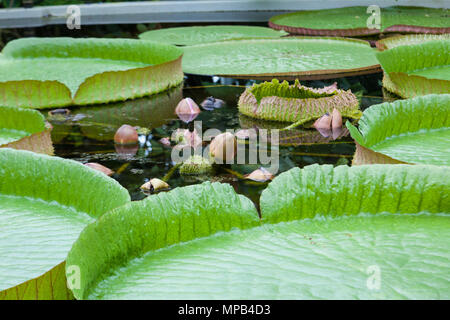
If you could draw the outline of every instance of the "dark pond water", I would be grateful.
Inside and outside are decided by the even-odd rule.
[[[223,165],[212,176],[183,176],[177,172],[171,159],[172,148],[163,145],[159,140],[164,137],[170,137],[173,131],[179,128],[193,129],[193,123],[184,123],[174,113],[175,107],[182,98],[190,97],[199,104],[210,95],[223,100],[227,103],[221,108],[210,111],[202,111],[194,121],[202,121],[202,129],[216,128],[220,130],[243,128],[274,128],[274,123],[255,121],[240,114],[237,109],[237,102],[240,95],[252,81],[220,78],[187,76],[183,86],[152,96],[118,103],[72,108],[70,116],[63,118],[55,119],[48,116],[46,111],[42,111],[54,127],[52,134],[56,155],[82,162],[97,162],[115,171],[113,177],[129,190],[133,201],[148,196],[140,190],[140,186],[152,178],[166,178],[171,188],[199,183],[206,180],[230,183],[238,193],[244,194],[257,202],[260,193],[267,184],[242,179],[241,175],[249,173],[261,166],[260,164]],[[312,129],[299,128],[289,131],[280,136],[279,161],[279,173],[294,167],[301,167],[311,164],[350,164],[355,148],[353,141],[349,135],[345,135],[335,140],[321,136],[319,132]],[[339,88],[350,89],[361,98],[361,109],[384,101],[380,83],[382,75],[372,75],[323,81],[306,81],[301,83],[309,86],[322,87],[337,81]],[[149,136],[142,135],[139,147],[124,148],[115,146],[113,141],[114,133],[123,123],[150,129]]]

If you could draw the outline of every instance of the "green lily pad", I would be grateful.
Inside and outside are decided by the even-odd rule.
[[[322,79],[378,72],[380,68],[376,59],[374,51],[367,42],[353,39],[335,38],[319,38],[297,37],[295,38],[272,39],[232,40],[184,47],[183,68],[184,72],[193,74],[214,75],[239,78],[271,79],[275,77],[282,79]]]
[[[361,115],[358,100],[350,91],[340,90],[333,86],[318,89],[302,86],[298,80],[291,86],[286,80],[281,83],[275,79],[270,82],[266,82],[254,85],[246,89],[239,99],[238,104],[239,111],[244,114],[251,117],[267,120],[296,123],[298,125],[321,117],[326,113],[331,114],[335,108],[341,112],[342,116],[346,117],[359,119]]]
[[[304,11],[279,15],[272,17],[269,21],[269,26],[275,29],[287,31],[292,34],[311,35],[334,36],[363,36],[367,35],[392,32],[411,33],[450,33],[448,9],[440,9],[417,7],[395,7],[381,8],[380,14],[381,20],[381,24],[379,29],[369,29],[367,25],[369,19],[372,13],[367,13],[368,7],[349,7],[333,9]]]
[[[413,45],[399,46],[377,53],[377,58],[382,66],[384,73],[383,86],[390,91],[404,98],[409,98],[421,95],[436,93],[450,93],[450,40],[433,40]]]
[[[287,35],[288,33],[284,31],[278,31],[265,27],[249,26],[214,25],[216,26],[199,26],[187,27],[167,28],[147,31],[139,35],[141,39],[177,45],[193,45],[218,41],[248,38],[270,38],[268,37],[278,38]]]
[[[53,155],[53,148],[50,133],[52,128],[45,124],[45,119],[38,111],[27,109],[11,107],[0,107],[0,148],[6,147],[31,151]]]
[[[349,122],[346,124],[352,136],[359,145],[363,147],[362,154],[356,153],[353,164],[380,163],[379,154],[386,156],[398,162],[418,164],[450,165],[450,151],[448,147],[450,143],[450,94],[442,94],[440,95],[430,95],[404,100],[400,100],[390,103],[384,103],[372,106],[365,110],[357,128]]]
[[[379,40],[375,43],[377,47],[380,51],[394,48],[398,46],[411,45],[418,44],[429,41],[438,40],[450,40],[450,34],[409,34],[411,35],[394,36]]]
[[[173,46],[157,43],[128,39],[109,39],[37,38],[27,38],[9,42],[3,50],[0,59],[0,105],[38,108],[99,103],[129,99],[159,92],[180,83],[183,78],[181,67],[181,50]]]
[[[2,258],[0,264],[0,299],[67,299],[67,291],[64,277],[58,278],[59,283],[54,283],[55,277],[47,277],[42,275],[62,262],[73,243],[85,226],[107,211],[131,201],[128,192],[114,180],[101,173],[74,161],[6,148],[0,148],[0,254]]]
[[[401,165],[341,166],[337,167],[312,165],[303,169],[295,168],[276,177],[261,196],[262,226],[258,220],[253,206],[246,197],[236,195],[228,185],[206,183],[182,188],[119,208],[87,227],[77,240],[67,258],[67,267],[78,265],[83,276],[79,288],[72,291],[77,299],[298,299],[339,298],[343,299],[368,298],[450,298],[448,269],[450,265],[447,244],[450,239],[450,203],[447,195],[450,190],[450,169],[446,167]],[[374,269],[381,273],[378,289],[367,272]]]
[[[72,290],[78,299],[88,297],[90,289],[104,276],[108,276],[118,264],[125,264],[129,261],[144,254],[158,249],[212,234],[229,231],[234,228],[255,226],[259,224],[258,214],[252,202],[244,196],[236,194],[232,187],[226,184],[204,182],[203,184],[177,188],[172,191],[151,196],[142,201],[132,203],[107,214],[84,230],[70,252],[67,259],[67,267],[78,266],[82,275],[80,287]],[[89,250],[93,255],[88,258],[86,246],[91,246]],[[91,237],[97,237],[94,242]]]

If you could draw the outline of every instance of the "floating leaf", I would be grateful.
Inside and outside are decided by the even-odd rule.
[[[149,197],[142,201],[132,203],[111,212],[86,228],[82,233],[69,254],[67,260],[67,265],[78,265],[82,275],[80,288],[73,290],[76,298],[80,299],[93,298],[98,295],[105,297],[103,293],[96,293],[94,288],[101,279],[107,277],[119,264],[132,266],[133,260],[147,254],[152,254],[155,250],[197,238],[204,237],[237,228],[243,228],[259,225],[258,215],[252,202],[246,197],[236,194],[229,184],[211,183],[207,182],[202,184],[178,188],[166,193],[161,193]],[[124,290],[131,294],[139,292],[138,288],[135,290]],[[204,260],[205,264],[216,263],[211,260]],[[188,269],[188,265],[179,264]],[[146,294],[139,297],[145,298]]]
[[[53,153],[53,147],[51,139],[51,126],[45,123],[45,119],[38,111],[26,109],[10,107],[0,107],[0,148],[5,147],[26,150],[52,155]]]
[[[247,38],[277,38],[288,34],[287,32],[274,30],[266,27],[250,26],[244,26],[217,25],[213,26],[201,26],[185,27],[167,28],[147,31],[139,35],[141,39],[177,45],[192,45],[227,40]]]
[[[272,17],[269,21],[269,26],[275,29],[288,31],[289,33],[307,35],[338,36],[363,36],[391,32],[414,33],[450,33],[448,13],[448,9],[440,9],[417,7],[395,7],[381,8],[380,17],[381,24],[380,29],[372,28],[368,29],[368,23],[372,13],[367,13],[368,7],[350,7],[321,10],[303,11],[279,15]]]
[[[381,64],[384,71],[383,86],[390,91],[395,93],[400,96],[406,98],[435,93],[450,93],[450,40],[434,40],[413,45],[399,46],[377,53],[377,57]]]
[[[298,125],[318,118],[327,113],[331,114],[334,108],[338,109],[344,117],[353,118],[359,118],[361,114],[356,96],[349,91],[339,90],[334,87],[328,87],[320,89],[316,89],[303,86],[296,80],[292,86],[286,81],[280,83],[275,79],[270,82],[266,82],[259,84],[255,84],[251,87],[246,89],[239,99],[238,104],[239,111],[248,116],[268,120],[287,122],[292,122]]]
[[[360,120],[358,129],[350,123],[346,124],[356,142],[365,148],[357,151],[353,161],[354,164],[374,163],[387,163],[386,156],[395,162],[402,162],[418,164],[450,165],[450,151],[448,147],[450,143],[450,93],[441,95],[430,95],[404,100],[400,100],[390,103],[384,103],[372,106],[365,110]],[[379,154],[385,155],[380,159]]]
[[[186,73],[243,78],[272,79],[273,77],[293,79],[323,79],[379,72],[380,68],[375,56],[375,52],[367,42],[353,39],[335,38],[323,38],[292,37],[281,39],[256,39],[227,41],[184,47],[183,64],[183,69]]]
[[[450,259],[448,255],[450,198],[450,169],[446,167],[395,165],[378,165],[353,167],[341,166],[337,167],[312,165],[303,169],[295,168],[274,179],[261,196],[262,226],[250,199],[235,194],[231,186],[207,183],[181,188],[118,208],[87,227],[77,240],[67,258],[67,265],[78,265],[83,276],[80,288],[72,290],[77,299],[323,299],[330,298],[351,299],[388,298],[428,299],[435,298],[446,299],[450,297],[448,268]],[[368,287],[369,270],[376,268],[381,272],[381,284],[375,291]]]
[[[1,148],[0,153],[0,235],[0,254],[1,258],[0,271],[0,298],[47,299],[63,299],[67,297],[65,278],[57,276],[58,270],[46,272],[64,260],[72,244],[85,226],[107,211],[131,201],[128,192],[115,181],[103,174],[74,161],[6,148]],[[31,282],[24,282],[34,278]]]
[[[3,50],[0,59],[0,105],[29,107],[34,108],[49,108],[59,106],[80,105],[107,102],[139,97],[163,91],[180,83],[183,79],[183,74],[181,68],[181,50],[173,46],[153,42],[128,39],[109,39],[37,38],[26,38],[9,42]]]

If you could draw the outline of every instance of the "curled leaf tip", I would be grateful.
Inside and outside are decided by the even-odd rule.
[[[154,178],[149,181],[143,184],[140,188],[145,191],[152,192],[154,192],[162,190],[169,189],[170,187],[166,182],[162,180],[157,178]]]
[[[249,174],[245,175],[244,176],[245,179],[251,180],[259,182],[265,182],[274,178],[274,175],[269,171],[263,167],[260,168],[254,171]]]

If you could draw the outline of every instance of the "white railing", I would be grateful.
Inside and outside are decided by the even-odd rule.
[[[449,8],[450,1],[446,0],[326,0],[280,0],[276,1],[260,0],[206,0],[191,1],[159,1],[85,4],[79,5],[81,13],[81,24],[87,25],[98,24],[125,24],[163,22],[185,23],[190,22],[265,22],[273,15],[294,11],[344,7],[357,5],[366,6],[375,4],[383,7],[396,5],[409,6],[425,6],[439,8]],[[0,28],[9,28],[32,27],[59,24],[65,24],[67,19],[67,6],[49,6],[45,7],[0,9]]]

